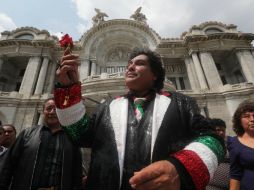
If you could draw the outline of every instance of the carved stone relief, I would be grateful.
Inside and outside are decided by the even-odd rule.
[[[116,47],[110,51],[109,52],[107,56],[107,61],[110,62],[123,61],[127,61],[130,55],[130,50],[128,48],[124,47]]]
[[[173,74],[183,74],[187,71],[185,71],[185,66],[180,64],[177,64],[173,65],[166,65],[165,67],[166,73]]]

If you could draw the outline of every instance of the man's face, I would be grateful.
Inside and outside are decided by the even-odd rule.
[[[156,77],[154,74],[151,70],[150,65],[148,61],[148,57],[145,55],[142,54],[135,57],[131,60],[129,61],[125,75],[125,82],[129,90],[140,92],[150,90],[153,86],[155,79],[156,81]]]
[[[3,143],[7,146],[11,145],[15,140],[16,138],[16,133],[14,129],[13,128],[13,127],[6,125],[7,126],[3,126],[5,137],[5,139]]]
[[[215,128],[216,134],[220,136],[224,139],[226,138],[226,128],[223,126],[216,126]]]
[[[43,114],[44,112],[44,121],[49,127],[52,126],[57,126],[59,125],[59,121],[57,116],[56,113],[56,108],[54,100],[50,100],[45,103]]]

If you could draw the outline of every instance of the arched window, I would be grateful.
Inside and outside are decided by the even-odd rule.
[[[217,28],[209,28],[205,30],[205,33],[208,34],[220,33],[223,32],[223,31]]]
[[[35,37],[31,34],[25,33],[27,34],[22,34],[17,36],[16,39],[20,39],[33,40],[34,38]]]

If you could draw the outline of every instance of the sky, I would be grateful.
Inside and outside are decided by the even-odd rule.
[[[84,33],[92,27],[92,18],[96,13],[94,9],[97,8],[108,15],[104,20],[119,19],[128,19],[135,11],[138,7],[142,7],[141,12],[146,15],[148,25],[154,30],[163,38],[179,38],[183,32],[187,31],[194,25],[198,25],[207,21],[217,21],[226,24],[236,24],[238,31],[249,33],[254,33],[254,0],[0,0],[0,33],[4,31],[10,31],[20,27],[34,27],[40,30],[47,30],[51,34],[59,37],[64,33],[68,33],[75,41],[79,40]]]

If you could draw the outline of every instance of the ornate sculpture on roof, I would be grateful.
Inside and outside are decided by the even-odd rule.
[[[100,11],[100,9],[95,8],[96,13],[97,13],[92,19],[94,25],[97,25],[106,20],[103,19],[105,18],[103,17],[108,17],[108,15],[107,14]]]
[[[142,7],[140,7],[134,12],[135,13],[131,15],[130,18],[133,18],[135,20],[146,24],[146,20],[147,20],[146,16],[142,13],[141,12]]]

